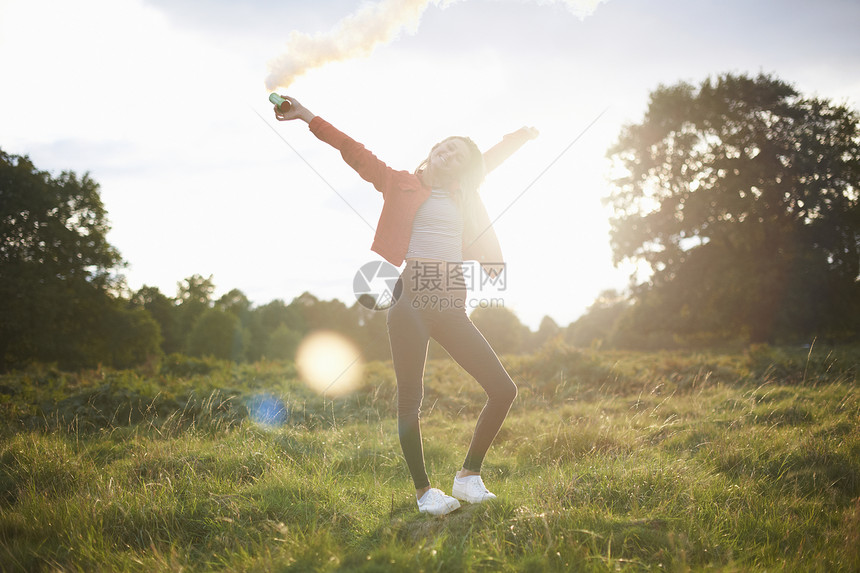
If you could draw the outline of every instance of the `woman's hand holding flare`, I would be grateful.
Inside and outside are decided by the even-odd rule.
[[[275,117],[280,121],[286,121],[300,119],[308,123],[316,116],[294,98],[286,95],[281,95],[281,97],[291,103],[289,110],[282,113],[278,106],[274,106]]]

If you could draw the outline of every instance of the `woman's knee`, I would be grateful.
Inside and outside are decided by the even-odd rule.
[[[413,394],[408,394],[402,393],[398,395],[398,417],[402,419],[419,419],[421,405],[423,401],[423,393]]]
[[[515,383],[511,380],[510,383],[509,390],[510,394],[509,399],[512,404],[518,395],[518,388]]]
[[[495,400],[509,405],[513,403],[518,394],[518,389],[516,385],[510,377],[506,377],[497,384],[493,386],[493,393],[489,396],[491,400]]]

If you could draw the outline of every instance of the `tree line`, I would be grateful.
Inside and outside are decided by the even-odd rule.
[[[574,345],[648,349],[746,342],[795,343],[820,338],[833,342],[856,341],[860,333],[860,124],[857,112],[845,105],[806,96],[776,77],[724,74],[695,85],[684,82],[655,89],[641,123],[626,126],[607,155],[619,172],[605,201],[613,210],[610,239],[616,262],[632,261],[650,272],[631,280],[629,292],[605,291],[580,319],[563,328],[546,316],[536,333],[524,326],[511,311],[502,307],[475,309],[470,316],[499,353],[529,352],[556,338]],[[121,274],[125,264],[117,250],[107,242],[108,220],[95,180],[66,171],[56,177],[37,169],[28,158],[0,152],[0,369],[19,368],[33,361],[52,362],[69,369],[103,364],[121,368],[156,361],[166,355],[210,356],[237,361],[292,358],[301,339],[313,329],[333,329],[356,341],[366,359],[388,359],[389,351],[384,312],[369,310],[365,305],[321,300],[306,292],[287,303],[279,299],[257,307],[235,288],[215,300],[213,278],[194,275],[180,282],[174,297],[149,286],[130,293]]]
[[[158,362],[162,357],[177,354],[237,361],[292,359],[301,340],[311,331],[323,329],[338,331],[356,343],[366,360],[390,358],[385,312],[375,311],[356,301],[350,306],[338,300],[321,300],[307,291],[287,303],[279,299],[256,307],[241,290],[234,289],[215,299],[214,278],[195,274],[179,282],[175,296],[163,293],[156,287],[144,286],[133,293],[126,287],[121,273],[126,264],[117,250],[105,239],[110,225],[94,179],[67,171],[56,177],[35,167],[29,158],[0,152],[0,370],[23,367],[32,362],[56,363],[60,368],[73,369],[103,365],[121,368]],[[505,353],[525,352],[559,330],[550,319],[534,334],[506,308],[477,309],[472,316]]]
[[[154,287],[143,287],[130,298],[129,305],[146,310],[159,325],[162,354],[178,353],[201,357],[208,356],[240,362],[267,359],[293,359],[300,342],[308,333],[319,330],[334,330],[355,342],[366,360],[387,360],[390,356],[385,311],[374,310],[356,300],[350,307],[338,299],[321,300],[309,292],[302,293],[288,304],[279,298],[256,308],[241,290],[234,289],[216,299],[212,296],[215,289],[212,277],[194,275],[179,283],[177,297],[168,297]],[[516,353],[530,351],[561,331],[551,318],[545,317],[540,329],[534,333],[519,321],[514,313],[503,307],[486,307],[473,310],[471,317],[504,353]],[[442,349],[434,346],[434,353]]]

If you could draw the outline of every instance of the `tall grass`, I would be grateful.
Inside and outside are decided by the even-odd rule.
[[[591,353],[551,344],[532,356],[502,357],[521,392],[484,465],[484,480],[500,499],[484,505],[469,505],[441,519],[419,514],[397,440],[394,375],[388,363],[368,364],[362,389],[350,396],[332,401],[307,391],[290,364],[266,363],[247,365],[173,359],[156,375],[130,371],[61,372],[44,366],[0,378],[0,407],[4,417],[0,447],[0,569],[7,571],[474,571],[760,570],[855,571],[860,569],[860,407],[856,386],[860,351],[754,348],[742,353]],[[434,484],[449,491],[483,402],[481,389],[455,364],[442,358],[428,362],[423,420],[428,471]]]

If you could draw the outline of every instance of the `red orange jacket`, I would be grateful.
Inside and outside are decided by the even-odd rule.
[[[399,267],[403,263],[411,237],[413,221],[418,208],[430,195],[431,189],[423,184],[413,172],[392,169],[363,146],[317,115],[309,124],[310,130],[317,138],[339,150],[343,158],[362,178],[371,183],[383,194],[384,203],[371,249],[392,264]],[[489,270],[504,263],[500,246],[483,203],[479,199],[476,203],[477,228],[463,237],[463,255],[465,260],[476,260]],[[528,140],[528,135],[523,129],[505,136],[503,140],[483,154],[486,172],[493,170]]]

